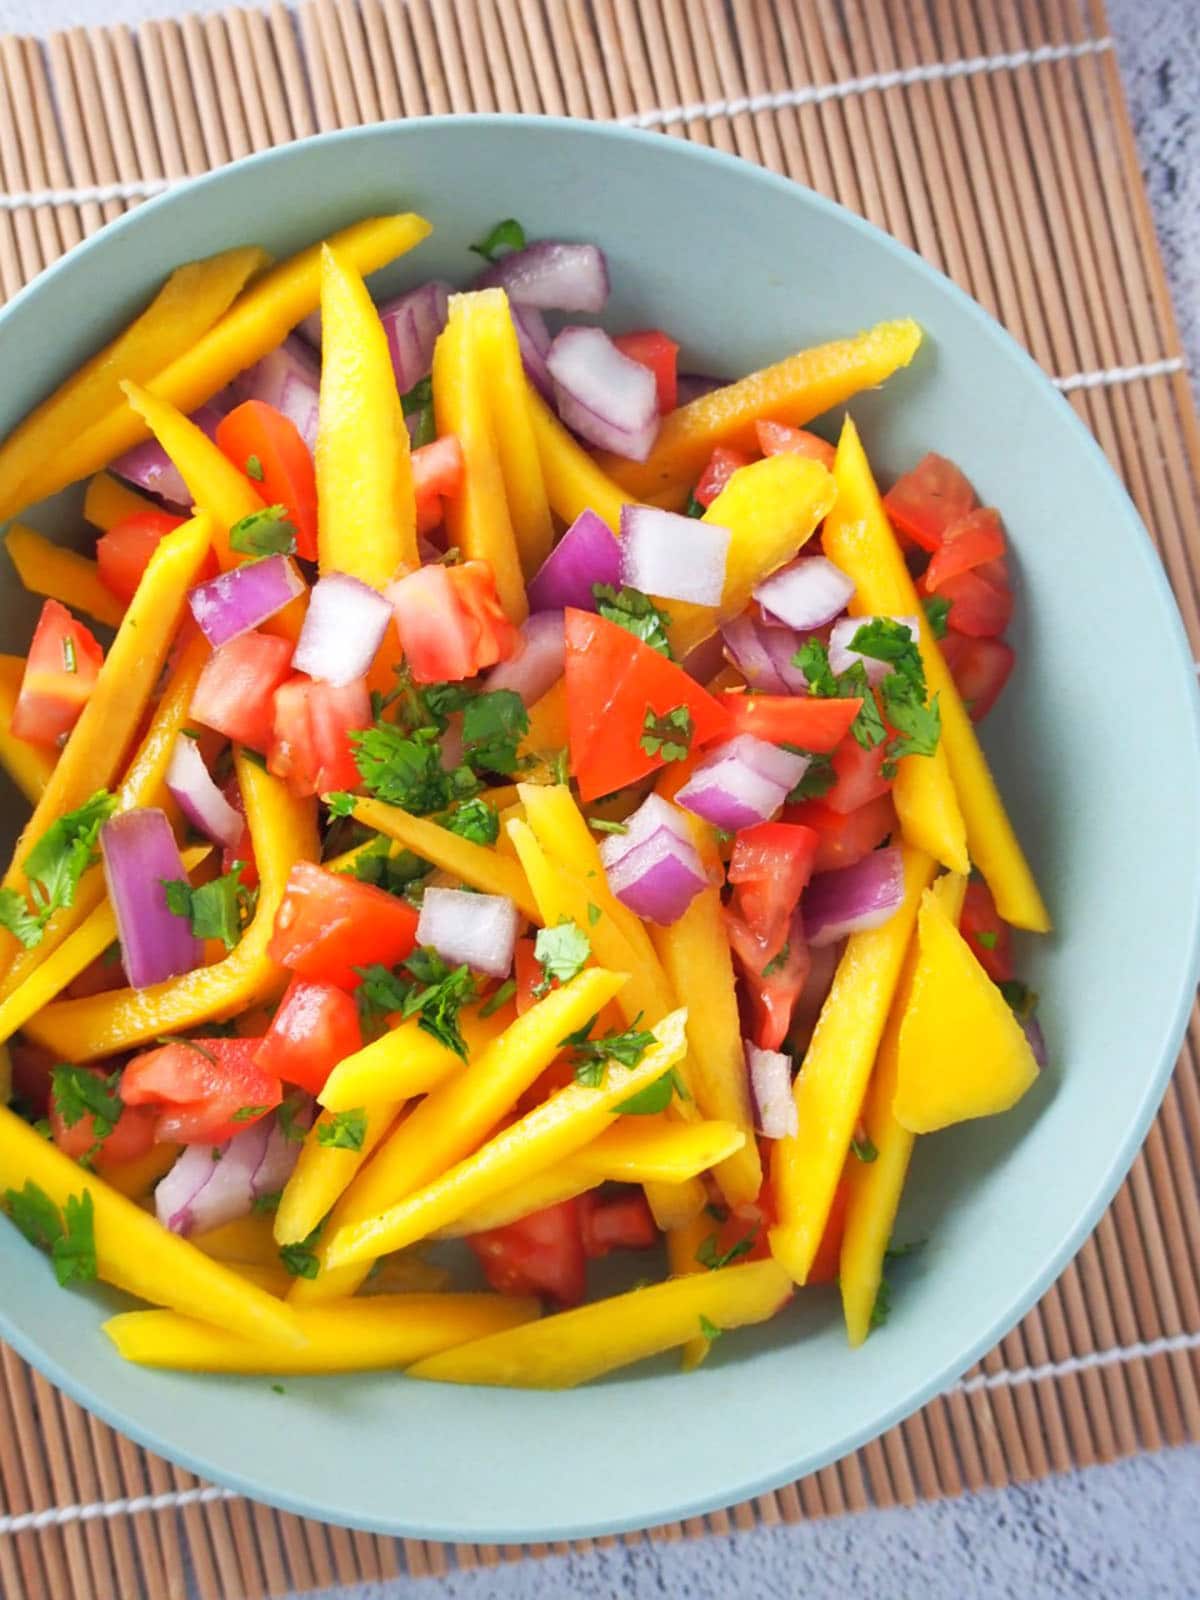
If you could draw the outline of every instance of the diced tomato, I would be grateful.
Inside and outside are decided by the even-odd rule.
[[[749,1018],[749,1035],[761,1048],[775,1050],[780,1048],[789,1030],[793,1009],[805,986],[810,966],[810,959],[799,909],[795,911],[780,944],[774,948],[764,939],[760,930],[751,927],[735,909],[726,908],[725,919],[730,945],[742,969],[742,990]]]
[[[803,992],[793,1009],[791,1031],[791,1040],[797,1049],[804,1049],[810,1040],[826,998],[832,985],[841,952],[839,943],[810,948],[810,969]]]
[[[229,738],[266,755],[273,735],[275,692],[289,675],[293,644],[280,637],[252,631],[235,638],[216,650],[202,669],[192,701],[191,716]]]
[[[947,580],[981,565],[1005,557],[1006,542],[1002,523],[998,512],[991,507],[975,509],[948,529],[941,544],[931,559],[922,580],[922,590],[928,594],[935,593]]]
[[[428,534],[442,522],[444,513],[443,500],[457,496],[460,491],[464,470],[464,458],[458,436],[449,433],[412,452],[412,467],[416,505],[418,533]]]
[[[64,998],[78,999],[127,987],[127,981],[119,954],[105,952],[90,963],[62,991]]]
[[[755,425],[760,447],[764,456],[786,453],[795,454],[819,461],[832,472],[835,458],[835,446],[810,431],[771,421],[759,420]]]
[[[765,1182],[755,1203],[728,1213],[721,1221],[714,1218],[712,1231],[702,1247],[706,1256],[710,1247],[714,1257],[720,1258],[735,1250],[734,1262],[763,1260],[770,1254],[768,1234],[773,1222],[773,1199],[768,1186]]]
[[[982,721],[994,705],[1006,683],[1015,663],[1015,653],[1004,641],[992,638],[970,638],[961,634],[948,633],[941,643],[947,665],[972,719],[977,722]]]
[[[655,377],[659,413],[665,414],[675,409],[677,402],[677,361],[679,345],[661,330],[651,329],[630,332],[616,337],[613,343],[627,356],[650,370]]]
[[[545,1295],[563,1306],[574,1306],[584,1298],[586,1270],[577,1199],[571,1199],[540,1210],[505,1226],[470,1235],[466,1241],[479,1260],[488,1283],[499,1293],[513,1295]]]
[[[117,522],[97,540],[95,551],[100,580],[120,599],[127,603],[132,600],[149,560],[166,534],[182,524],[183,519],[165,512],[148,511],[133,514]]]
[[[11,717],[11,732],[23,740],[55,746],[72,730],[91,693],[103,661],[103,650],[86,626],[56,599],[45,600],[30,647],[17,701]]]
[[[260,881],[250,829],[245,820],[245,806],[236,774],[231,774],[221,787],[225,800],[244,818],[241,836],[235,845],[223,847],[221,869],[223,874],[230,873],[235,862],[241,863],[243,868],[240,879],[242,886],[248,889],[254,888]]]
[[[325,983],[312,983],[298,977],[292,980],[273,1018],[256,1058],[260,1067],[286,1081],[318,1095],[333,1068],[346,1057],[362,1048],[362,1037],[356,1002],[344,990]]]
[[[317,495],[313,457],[294,422],[274,407],[261,400],[251,399],[242,403],[224,417],[216,429],[215,440],[224,455],[249,477],[267,505],[283,505],[296,531],[296,554],[308,560],[317,560]]]
[[[849,1198],[848,1184],[842,1179],[835,1190],[823,1234],[805,1281],[807,1285],[834,1284],[839,1274],[841,1249]]]
[[[328,871],[310,863],[300,861],[291,868],[269,947],[270,957],[310,982],[332,984],[352,992],[361,981],[357,968],[379,963],[391,968],[411,955],[415,944],[418,913],[408,902],[347,875]]]
[[[515,1006],[518,1015],[523,1015],[539,998],[532,992],[541,984],[544,974],[535,954],[535,940],[531,937],[525,937],[517,940],[514,959],[514,978],[516,983]],[[550,987],[555,988],[559,986],[556,980],[552,980]]]
[[[286,780],[293,792],[301,797],[356,788],[360,780],[350,733],[370,727],[373,721],[370,696],[365,679],[357,679],[342,687],[296,675],[275,691],[273,734],[268,754],[268,771]]]
[[[741,830],[736,836],[728,868],[728,881],[734,885],[738,912],[768,948],[777,949],[782,942],[788,922],[811,875],[819,838],[811,828],[784,822],[767,822]]]
[[[718,446],[714,451],[693,491],[695,501],[707,508],[725,488],[735,471],[751,463],[752,458],[746,453],[731,447]]]
[[[730,718],[733,732],[749,734],[771,743],[792,745],[807,752],[824,754],[833,751],[845,737],[861,709],[862,700],[858,698],[837,699],[806,695],[789,696],[746,693],[739,690],[724,690],[719,697],[720,703]]]
[[[58,1063],[59,1057],[17,1035],[7,1046],[12,1070],[12,1098],[30,1111],[35,1118],[48,1115],[50,1098],[51,1070]]]
[[[395,610],[400,639],[413,680],[418,683],[460,681],[512,655],[520,648],[521,636],[504,612],[498,599],[493,571],[486,561],[470,561],[454,566],[430,564],[395,581],[386,592]]]
[[[202,1040],[174,1042],[134,1058],[123,1071],[120,1093],[126,1105],[159,1107],[154,1136],[158,1142],[221,1144],[279,1105],[283,1093],[279,1079],[256,1063],[259,1040],[235,1038],[206,1038]]]
[[[729,734],[729,719],[721,704],[696,683],[678,666],[619,626],[595,614],[568,608],[565,612],[567,721],[572,773],[578,781],[582,798],[587,802],[614,791],[666,765],[660,749],[649,754],[642,742],[648,731],[646,723],[685,709],[691,720],[690,737],[686,732],[680,740],[692,753]]]
[[[820,798],[828,809],[845,813],[853,812],[890,791],[892,780],[884,776],[882,770],[886,755],[886,745],[882,743],[869,750],[863,748],[853,736],[847,736],[832,754],[831,761],[836,778],[834,785]]]
[[[946,621],[947,629],[975,638],[993,638],[1003,633],[1012,617],[1013,599],[1010,589],[991,583],[980,569],[962,572],[942,582],[939,593],[951,602]]]
[[[90,1155],[90,1163],[98,1170],[143,1156],[155,1142],[156,1112],[149,1108],[124,1105],[111,1131],[100,1140],[96,1137],[93,1114],[85,1113],[73,1124],[68,1127],[52,1099],[49,1112],[51,1131],[56,1146],[71,1159],[76,1161]],[[103,1068],[86,1068],[101,1080],[107,1076]]]
[[[633,1192],[614,1198],[602,1198],[593,1190],[579,1196],[579,1210],[583,1249],[586,1259],[601,1259],[613,1250],[650,1249],[658,1242],[659,1233],[643,1193]]]
[[[1015,975],[1012,953],[1012,929],[1000,916],[990,890],[984,880],[974,879],[968,883],[958,926],[964,938],[987,973],[996,982],[1011,981]]]
[[[838,869],[856,864],[877,847],[895,830],[898,822],[890,793],[877,797],[855,811],[844,813],[832,810],[819,800],[811,800],[785,807],[781,820],[792,823],[800,823],[813,829],[819,835],[813,870],[820,872]]]
[[[884,505],[893,527],[925,550],[936,552],[949,528],[973,510],[977,502],[972,486],[955,464],[935,453],[929,453],[909,472],[902,476],[884,498]]]

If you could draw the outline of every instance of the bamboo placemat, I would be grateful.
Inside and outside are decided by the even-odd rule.
[[[129,28],[74,30],[48,40],[0,38],[0,293],[7,297],[70,246],[148,195],[251,151],[338,126],[447,111],[529,111],[618,120],[733,151],[826,192],[890,231],[974,294],[1054,376],[1124,478],[1160,550],[1200,656],[1199,429],[1101,0],[305,0],[294,14],[281,5]],[[965,1381],[862,1451],[772,1495],[648,1534],[669,1540],[961,1493],[1200,1438],[1200,1210],[1193,1153],[1200,1148],[1200,1017],[1194,1014],[1188,1042],[1142,1154],[1099,1229],[1038,1307]],[[109,1600],[110,1596],[184,1597],[191,1579],[203,1600],[229,1600],[545,1554],[548,1547],[447,1546],[366,1536],[281,1514],[207,1486],[109,1431],[0,1348],[0,1591],[7,1600]]]

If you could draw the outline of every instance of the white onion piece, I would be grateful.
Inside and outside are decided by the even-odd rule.
[[[728,553],[732,535],[729,529],[650,506],[624,505],[621,512],[620,573],[622,582],[647,594],[712,607],[719,605],[723,594]]]
[[[425,890],[417,931],[418,945],[432,947],[448,965],[455,967],[463,965],[490,976],[505,978],[511,970],[520,920],[518,909],[507,897],[434,887]]]
[[[378,312],[386,333],[398,390],[404,395],[431,372],[434,345],[447,321],[450,289],[446,283],[433,280],[404,295],[379,305]]]
[[[270,1135],[269,1118],[262,1118],[221,1146],[202,1144],[189,1145],[155,1189],[155,1208],[159,1221],[171,1231],[181,1235],[204,1232],[250,1214],[255,1198],[253,1179],[260,1168]],[[214,1159],[214,1149],[220,1152],[219,1159]]]
[[[704,765],[715,765],[718,760],[736,757],[752,770],[787,790],[794,788],[804,776],[810,764],[810,758],[796,753],[749,734],[740,734],[712,749],[707,755]]]
[[[230,849],[235,848],[241,839],[244,827],[244,818],[227,800],[211,776],[195,740],[180,733],[175,742],[165,777],[166,786],[186,819],[209,839]]]
[[[788,687],[766,647],[763,635],[751,614],[747,611],[721,625],[721,634],[727,659],[742,673],[750,687],[765,693],[787,694]]]
[[[850,648],[850,643],[862,627],[881,620],[893,621],[908,626],[914,641],[920,640],[920,622],[916,616],[905,615],[892,618],[866,616],[842,619],[833,626],[829,641],[829,660],[832,671],[837,675],[847,670],[857,662],[862,661],[869,684],[876,685],[893,670],[889,663],[862,655]]]
[[[751,1096],[755,1109],[757,1130],[768,1138],[779,1139],[796,1135],[799,1130],[798,1114],[792,1087],[791,1059],[781,1052],[761,1049],[746,1039],[742,1041],[751,1085]]]
[[[484,679],[484,691],[510,690],[517,693],[526,707],[531,707],[563,676],[565,665],[564,615],[561,610],[549,611],[536,612],[527,618],[520,630],[524,643],[520,651],[488,672]]]
[[[563,422],[591,443],[635,460],[644,461],[652,448],[659,426],[656,382],[651,371],[623,354],[603,331],[597,328],[567,327],[553,340],[546,363],[554,382],[557,407]]]
[[[610,890],[636,915],[664,926],[679,920],[697,893],[707,887],[708,881],[702,862],[691,843],[681,839],[672,828],[663,827],[622,857],[619,864],[606,870]]]
[[[855,592],[855,585],[849,577],[824,556],[800,557],[781,569],[755,587],[752,597],[773,617],[790,627],[803,632],[818,628],[831,621],[843,611]]]
[[[364,582],[343,573],[333,573],[321,578],[313,588],[293,660],[295,670],[340,688],[365,675],[378,651],[393,616],[392,607],[386,598]]]
[[[315,448],[317,432],[320,366],[312,351],[303,340],[290,335],[281,345],[243,372],[234,381],[233,388],[238,400],[257,399],[269,404],[292,421],[310,450]]]
[[[870,930],[887,922],[903,902],[904,894],[903,862],[899,848],[891,846],[875,850],[851,867],[820,873],[813,877],[800,901],[807,942],[812,949],[834,943],[851,933]]]
[[[542,313],[534,307],[510,302],[510,312],[525,372],[545,399],[550,400],[553,396],[553,382],[546,361],[552,338]]]
[[[513,304],[570,313],[603,311],[609,293],[609,279],[604,254],[596,245],[549,241],[538,241],[491,264],[477,278],[476,287],[501,286]]]
[[[601,860],[607,872],[613,869],[631,852],[660,831],[670,831],[683,844],[691,845],[691,834],[687,819],[677,807],[653,792],[625,821],[625,832],[606,835],[600,848]]]

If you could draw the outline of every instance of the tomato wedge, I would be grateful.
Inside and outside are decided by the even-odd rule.
[[[57,600],[46,599],[30,647],[17,701],[11,717],[11,733],[28,742],[56,745],[71,731],[89,698],[103,662],[103,650],[88,628]]]
[[[882,843],[897,827],[896,814],[890,793],[885,793],[848,814],[832,810],[821,801],[812,800],[785,807],[781,818],[788,823],[799,823],[811,828],[818,836],[813,871],[821,872],[854,865]]]
[[[826,754],[834,750],[847,735],[862,706],[861,698],[836,699],[813,696],[778,696],[750,693],[739,690],[724,690],[719,698],[736,734],[750,734],[773,744],[786,744],[814,754]]]
[[[931,553],[939,548],[948,530],[973,510],[977,503],[974,491],[966,478],[954,463],[935,453],[928,453],[912,470],[901,477],[884,498],[884,506],[890,520],[897,531]]]
[[[762,420],[755,423],[760,448],[764,456],[786,453],[795,454],[820,461],[828,470],[833,471],[835,456],[834,446],[813,432],[772,421]]]
[[[51,1133],[56,1146],[72,1160],[78,1161],[85,1157],[98,1170],[143,1156],[154,1144],[156,1113],[147,1108],[124,1105],[110,1132],[100,1139],[96,1137],[93,1114],[85,1112],[76,1122],[68,1126],[52,1099],[49,1111]],[[83,1068],[102,1080],[107,1075],[103,1068]]]
[[[727,871],[728,882],[734,886],[737,911],[767,949],[779,949],[788,923],[811,874],[819,840],[814,830],[803,825],[784,822],[767,822],[741,830],[735,839]]]
[[[635,331],[617,336],[613,342],[622,353],[650,370],[655,378],[659,412],[664,414],[673,410],[677,404],[677,361],[679,345],[660,329]]]
[[[423,684],[463,680],[513,655],[521,646],[521,636],[500,606],[491,565],[482,561],[470,561],[454,566],[430,563],[394,582],[386,593],[395,610],[400,639],[413,681]]]
[[[464,470],[464,458],[458,435],[447,434],[412,452],[412,466],[416,506],[418,533],[429,533],[443,521],[443,500],[457,496],[460,491]]]
[[[885,777],[882,770],[886,755],[886,745],[882,744],[866,750],[851,736],[847,736],[832,754],[831,762],[836,778],[835,784],[820,798],[827,809],[840,812],[851,813],[889,792],[893,780]]]
[[[95,551],[100,580],[120,599],[128,603],[133,597],[147,565],[162,538],[169,532],[182,525],[183,519],[165,512],[149,511],[133,514],[117,522],[97,540]]]
[[[948,667],[973,721],[979,722],[988,714],[1002,691],[1015,664],[1015,654],[1009,645],[997,638],[970,638],[962,634],[948,633],[942,642],[942,650]]]
[[[768,944],[757,929],[751,927],[736,909],[726,908],[725,922],[731,948],[741,968],[743,993],[749,1015],[749,1035],[760,1048],[778,1050],[782,1045],[790,1027],[794,1007],[804,988],[810,968],[810,958],[798,907],[783,930],[784,938],[776,944]]]
[[[573,1199],[542,1209],[505,1226],[470,1235],[466,1241],[479,1260],[488,1284],[499,1293],[511,1295],[541,1294],[564,1306],[577,1305],[584,1297],[586,1267],[577,1200]]]
[[[418,913],[409,903],[373,886],[303,861],[291,868],[269,948],[270,957],[310,982],[331,984],[351,992],[362,982],[358,968],[378,963],[392,968],[411,954],[415,944]]]
[[[253,399],[244,402],[224,417],[216,429],[215,441],[223,454],[251,479],[267,505],[283,505],[296,532],[296,554],[308,560],[317,560],[317,496],[313,456],[294,422],[273,406],[261,400]]]
[[[595,1191],[588,1191],[578,1198],[583,1251],[587,1259],[601,1259],[613,1250],[653,1248],[658,1243],[659,1234],[644,1194],[633,1192],[614,1198],[601,1198]]]
[[[1012,953],[1012,929],[1000,917],[990,890],[984,881],[977,879],[969,882],[964,898],[959,924],[961,933],[984,969],[995,982],[1011,981],[1015,975]]]
[[[1006,551],[1006,541],[999,513],[992,507],[975,509],[948,529],[940,546],[933,556],[922,578],[922,588],[927,593],[933,594],[948,580],[988,562],[1003,558]]]
[[[714,451],[693,491],[695,501],[707,508],[724,489],[735,471],[751,463],[753,458],[747,453],[730,447],[718,446]]]
[[[357,1003],[344,990],[325,983],[312,983],[298,977],[292,979],[255,1057],[260,1067],[285,1081],[318,1095],[336,1064],[363,1046]]]
[[[289,675],[293,645],[281,637],[251,631],[227,642],[214,652],[203,668],[193,696],[191,716],[234,741],[266,754],[273,738],[275,692]]]
[[[1010,589],[989,580],[983,568],[961,572],[941,583],[940,593],[951,602],[946,621],[949,630],[975,638],[993,638],[1003,633],[1012,617],[1013,599]]]
[[[159,1107],[154,1136],[158,1142],[221,1144],[279,1105],[283,1092],[278,1078],[255,1063],[260,1039],[207,1038],[195,1041],[179,1040],[134,1058],[124,1069],[119,1092],[126,1105]]]
[[[268,755],[268,771],[287,780],[292,792],[301,797],[358,787],[360,779],[349,734],[373,725],[370,696],[365,678],[338,687],[297,674],[275,691],[273,733]]]

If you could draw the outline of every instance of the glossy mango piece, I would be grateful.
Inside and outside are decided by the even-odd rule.
[[[530,386],[527,390],[528,404],[547,494],[554,513],[568,526],[585,510],[591,509],[604,520],[615,534],[619,535],[621,508],[634,502],[634,497],[626,492],[596,464],[594,459],[562,424],[537,392]]]
[[[333,1113],[321,1111],[306,1136],[296,1165],[283,1190],[274,1220],[273,1233],[278,1245],[298,1244],[307,1239],[336,1204],[393,1126],[404,1105],[403,1099],[387,1096],[358,1102],[365,1119],[363,1141],[359,1150],[321,1143],[320,1130],[333,1122]]]
[[[554,527],[529,402],[530,389],[526,379],[513,322],[504,290],[492,289],[473,297],[476,301],[472,331],[485,381],[510,519],[525,580],[532,579],[549,554],[554,540]]]
[[[126,607],[101,580],[96,563],[77,552],[56,544],[35,530],[13,521],[5,536],[5,547],[23,585],[30,593],[51,597],[109,627],[118,627]]]
[[[11,723],[24,674],[25,662],[24,657],[0,655],[0,763],[31,805],[37,805],[55,767],[56,753],[46,746],[38,745],[18,737],[11,732]]]
[[[527,917],[537,921],[538,909],[522,871],[515,861],[498,853],[493,847],[480,845],[461,837],[428,818],[418,817],[374,799],[362,798],[356,801],[354,817],[366,826],[394,840],[454,877],[482,892],[508,896]]]
[[[109,473],[100,471],[89,480],[83,503],[83,516],[88,523],[101,532],[106,532],[129,516],[160,510],[159,503]]]
[[[712,1221],[704,1212],[689,1222],[669,1232],[666,1236],[668,1265],[672,1278],[691,1276],[708,1270],[698,1259],[697,1254],[704,1242],[712,1234]],[[681,1348],[680,1367],[683,1372],[695,1370],[707,1358],[712,1342],[704,1332],[698,1331],[686,1341]]]
[[[317,1099],[328,1111],[350,1110],[372,1099],[388,1098],[404,1101],[433,1090],[467,1065],[463,1057],[422,1028],[417,1017],[402,1022],[336,1065]],[[475,1006],[460,1012],[459,1024],[469,1059],[501,1033],[508,1021],[504,1007],[485,1018]]]

